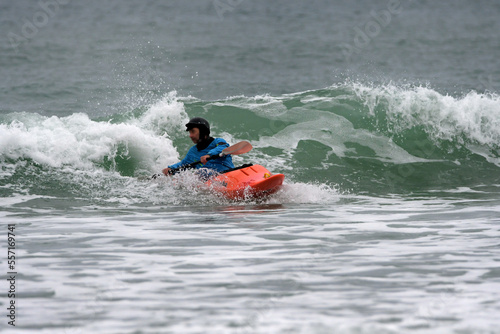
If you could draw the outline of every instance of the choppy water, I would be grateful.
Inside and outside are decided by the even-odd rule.
[[[1,329],[5,332],[46,333],[498,333],[500,303],[500,213],[500,135],[498,5],[487,1],[377,1],[373,2],[283,1],[198,1],[149,4],[135,1],[41,2],[1,3],[0,9],[0,218],[4,231],[0,261],[1,276],[8,279],[7,224],[16,224],[16,328],[8,325],[7,308],[12,299],[3,292]],[[284,188],[267,200],[232,202],[200,189],[189,172],[172,179],[148,180],[148,176],[177,161],[191,145],[182,125],[193,115],[209,118],[213,133],[233,143],[248,139],[255,149],[234,159],[237,164],[253,162],[286,175]]]

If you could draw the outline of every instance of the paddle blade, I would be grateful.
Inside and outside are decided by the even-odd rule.
[[[229,147],[223,150],[222,153],[225,155],[237,155],[246,153],[250,151],[253,147],[250,142],[246,141],[242,141]]]

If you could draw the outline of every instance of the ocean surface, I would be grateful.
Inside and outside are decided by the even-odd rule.
[[[0,333],[300,333],[383,334],[415,333],[500,334],[500,3],[496,1],[406,0],[349,1],[245,0],[168,1],[108,0],[0,1],[0,239]],[[254,163],[286,176],[282,190],[266,199],[230,201],[203,189],[189,171],[172,178],[148,178],[183,157],[192,144],[184,130],[187,119],[197,116],[209,119],[215,137],[222,137],[232,144],[245,140],[252,143],[253,151],[233,157],[235,164]]]

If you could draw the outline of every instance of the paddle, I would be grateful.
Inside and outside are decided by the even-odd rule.
[[[247,141],[242,141],[224,149],[220,154],[211,156],[206,160],[212,160],[228,155],[238,155],[243,154],[249,152],[253,148],[251,144]],[[170,169],[169,174],[173,175],[181,171],[188,169],[195,168],[202,161],[197,161],[192,163],[181,166],[177,168]],[[159,176],[164,174],[154,174],[151,179],[155,179]]]

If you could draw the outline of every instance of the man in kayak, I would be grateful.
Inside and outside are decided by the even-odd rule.
[[[223,139],[210,137],[210,127],[209,123],[206,119],[199,117],[194,117],[186,125],[186,131],[189,131],[189,136],[195,145],[191,147],[187,154],[182,161],[169,166],[161,171],[166,175],[172,174],[172,169],[178,168],[200,160],[200,163],[194,168],[206,168],[205,172],[203,176],[208,176],[214,172],[222,172],[229,169],[234,168],[231,156],[227,155],[219,158],[207,161],[210,156],[217,155],[230,145]]]

